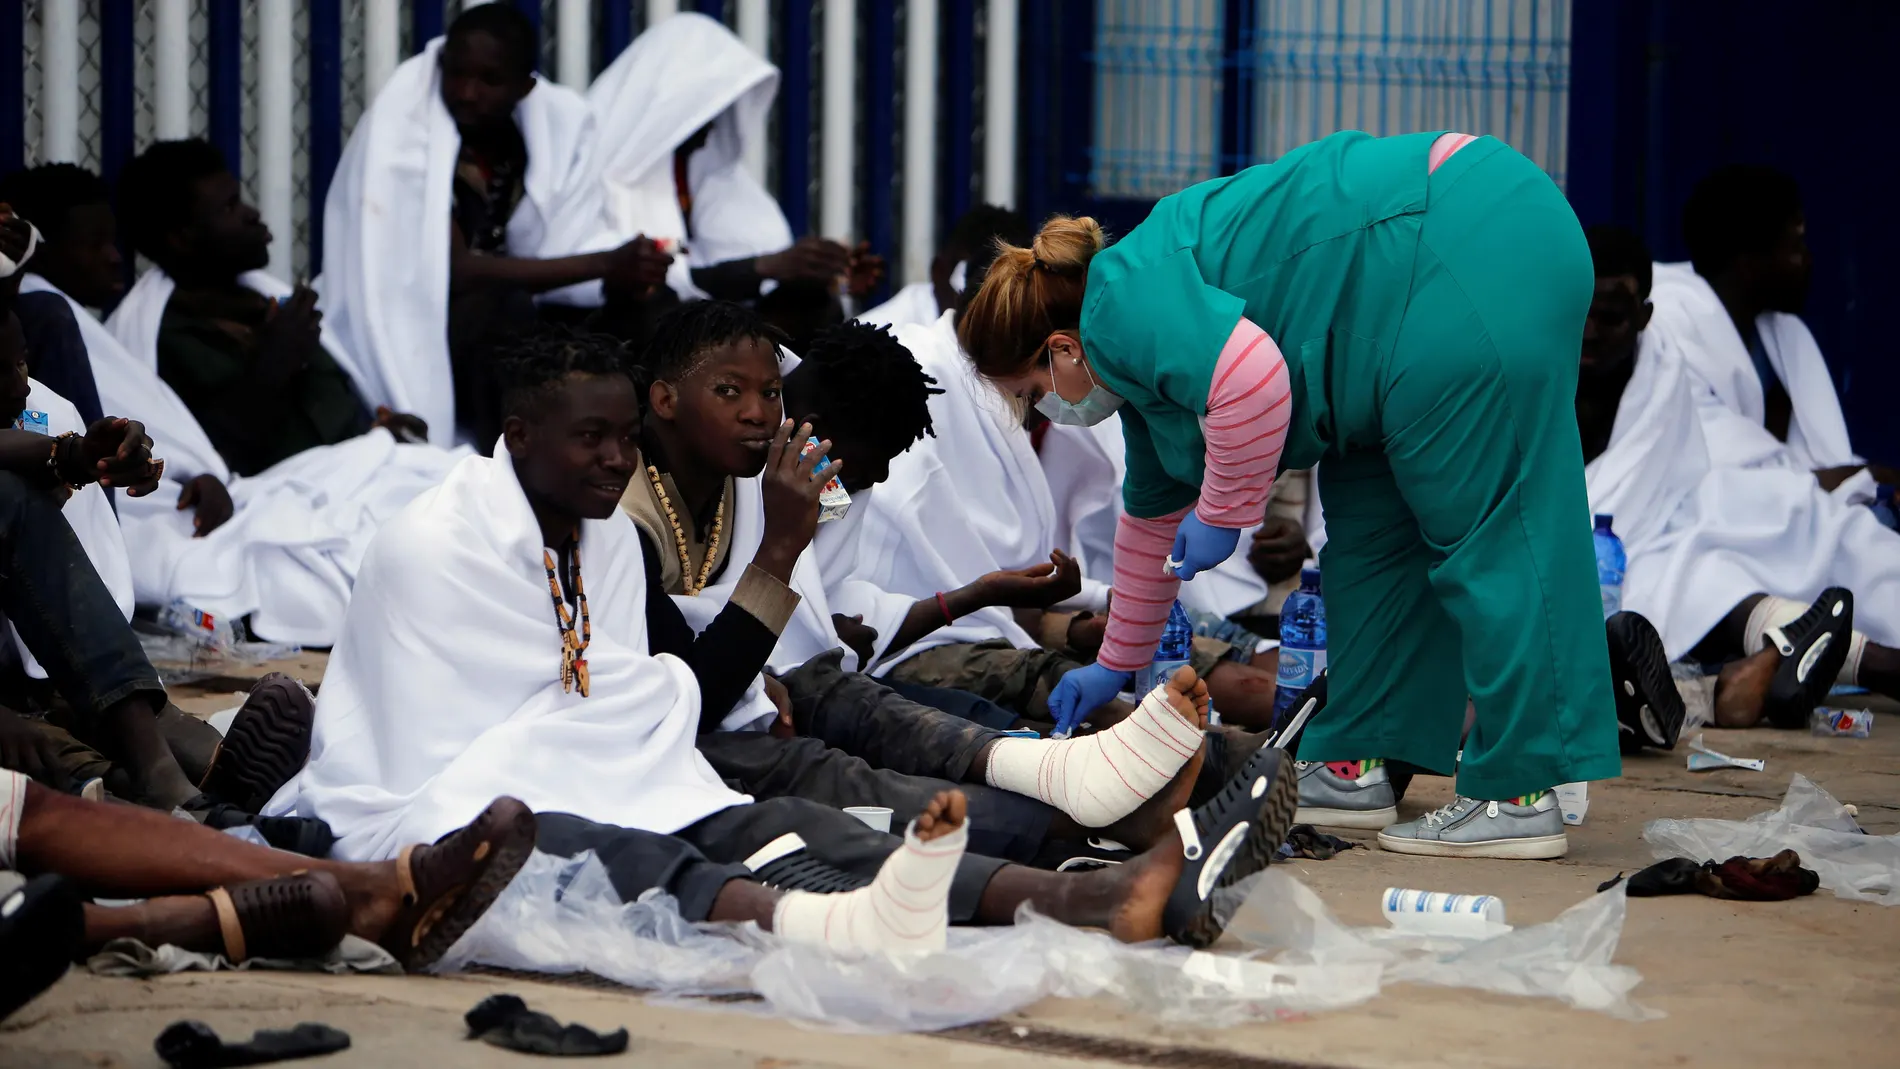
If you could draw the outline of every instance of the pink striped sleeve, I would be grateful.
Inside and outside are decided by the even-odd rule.
[[[1206,459],[1197,516],[1212,527],[1243,528],[1260,522],[1277,472],[1291,413],[1290,374],[1278,346],[1258,326],[1243,318],[1237,325],[1220,354],[1209,395],[1207,416],[1203,422]]]
[[[1161,518],[1144,519],[1122,514],[1115,539],[1113,592],[1104,642],[1096,660],[1102,666],[1130,672],[1150,663],[1181,581],[1162,571],[1180,521],[1188,510],[1184,508]]]

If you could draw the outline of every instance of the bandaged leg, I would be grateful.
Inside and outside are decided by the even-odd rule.
[[[1798,618],[1810,608],[1810,604],[1772,595],[1765,595],[1751,610],[1743,636],[1743,653],[1752,657],[1768,646],[1767,632],[1772,628],[1783,627]],[[1847,656],[1835,682],[1844,685],[1860,685],[1860,667],[1868,642],[1867,636],[1858,630],[1853,630],[1850,637]]]
[[[1188,708],[1186,696],[1164,684],[1145,696],[1132,714],[1110,729],[1086,737],[1063,740],[1004,738],[992,748],[985,774],[990,785],[1034,797],[1064,812],[1083,827],[1102,828],[1125,818],[1167,785],[1201,746],[1203,729],[1177,709],[1177,703]]]
[[[785,939],[847,953],[927,953],[945,949],[950,888],[967,841],[967,824],[961,823],[946,834],[927,840],[919,837],[915,822],[906,829],[904,845],[889,856],[870,885],[844,893],[820,894],[807,891],[788,891],[779,901],[773,913],[773,930]]]

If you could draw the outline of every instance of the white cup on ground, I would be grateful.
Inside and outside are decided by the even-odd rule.
[[[844,808],[844,812],[857,819],[875,831],[890,833],[892,825],[893,810],[887,807],[873,806],[853,806]]]

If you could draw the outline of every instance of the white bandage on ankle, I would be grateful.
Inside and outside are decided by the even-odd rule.
[[[906,829],[904,844],[887,858],[870,886],[842,894],[821,894],[799,891],[787,892],[774,907],[773,930],[786,940],[825,947],[843,953],[924,953],[942,951],[946,944],[949,892],[968,838],[967,823],[951,833],[927,842],[917,838],[914,824]]]
[[[1089,828],[1106,827],[1134,812],[1139,806],[1164,788],[1199,749],[1203,731],[1177,713],[1157,686],[1127,719],[1107,730],[1087,737],[1059,740],[1004,738],[994,744],[985,773],[988,784],[1040,799]]]
[[[1752,656],[1760,652],[1769,645],[1766,633],[1770,628],[1784,627],[1809,610],[1811,604],[1768,594],[1751,611],[1744,634],[1744,654]],[[1837,684],[1858,685],[1858,670],[1867,641],[1866,635],[1854,629],[1851,633],[1848,654],[1836,679]]]

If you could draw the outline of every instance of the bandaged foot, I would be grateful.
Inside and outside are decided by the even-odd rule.
[[[1104,828],[1128,816],[1168,784],[1201,747],[1208,703],[1206,685],[1185,666],[1143,698],[1134,712],[1113,727],[1089,736],[1064,740],[1004,738],[993,745],[985,773],[987,784],[1039,799],[1067,814],[1085,828]]]
[[[949,890],[967,842],[967,800],[960,790],[940,792],[905,832],[904,844],[887,858],[870,886],[846,893],[826,894],[798,891],[786,892],[774,909],[773,930],[783,938],[848,954],[910,954],[942,951],[946,944]]]

